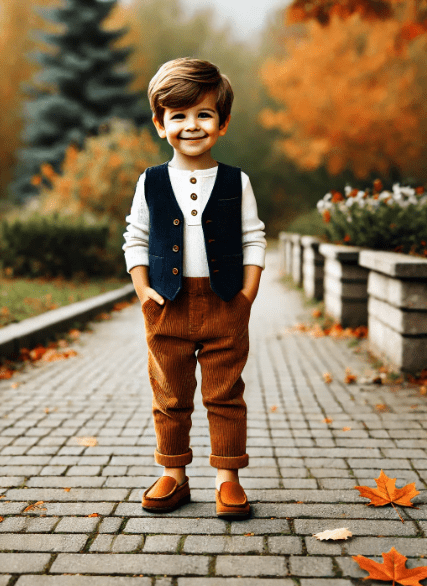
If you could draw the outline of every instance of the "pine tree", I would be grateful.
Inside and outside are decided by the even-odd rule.
[[[37,12],[45,18],[62,26],[63,32],[52,34],[40,34],[42,40],[55,48],[50,52],[35,51],[29,56],[41,64],[42,68],[33,79],[33,85],[27,84],[23,90],[32,98],[24,104],[24,130],[22,136],[25,147],[18,152],[18,163],[15,170],[15,179],[10,188],[10,198],[20,201],[37,193],[38,188],[31,183],[31,178],[38,173],[42,164],[49,162],[58,173],[67,148],[71,143],[81,148],[86,137],[98,134],[99,128],[108,125],[108,120],[115,117],[133,120],[137,126],[142,126],[149,118],[145,101],[141,94],[129,91],[128,87],[134,76],[126,71],[125,63],[133,48],[112,48],[112,44],[127,33],[127,28],[113,31],[102,30],[101,24],[116,4],[117,0],[64,0],[65,5],[52,9],[40,8]]]

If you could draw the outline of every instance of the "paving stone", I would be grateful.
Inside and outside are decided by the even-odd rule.
[[[402,554],[408,557],[416,557],[427,554],[427,539],[423,538],[412,539],[402,538],[379,538],[357,537],[344,545],[345,553],[352,555],[380,555],[384,552],[388,552],[393,546]]]
[[[314,537],[305,537],[304,539],[307,551],[309,555],[340,555],[342,552],[342,541],[335,541],[331,540],[323,541],[319,540]]]
[[[113,542],[114,536],[110,535],[103,534],[103,535],[99,534],[94,540],[90,547],[90,552],[110,552],[112,548],[112,544]]]
[[[385,536],[389,535],[404,536],[417,535],[417,530],[415,524],[407,521],[404,524],[400,521],[360,520],[346,520],[343,525],[343,519],[318,519],[314,520],[304,519],[295,519],[294,524],[295,532],[301,534],[314,534],[325,530],[344,526],[350,530],[355,535],[381,535]]]
[[[200,534],[222,534],[226,532],[226,523],[218,519],[190,519],[168,518],[142,518],[138,519],[134,518],[129,520],[125,527],[124,532],[126,533],[169,534],[191,534],[195,533]]]
[[[87,573],[104,575],[115,574],[146,574],[153,575],[164,574],[173,576],[186,575],[206,575],[208,571],[209,558],[202,556],[181,556],[158,554],[118,554],[59,554],[50,569],[50,573]]]
[[[332,558],[317,557],[313,556],[307,557],[301,557],[291,556],[289,560],[291,574],[297,576],[308,576],[310,577],[315,576],[324,577],[333,576],[332,562]]]
[[[24,576],[20,578],[17,583],[18,586],[151,586],[152,582],[151,578],[143,577],[123,577],[118,576],[112,577],[104,577],[100,578],[95,576],[42,576]],[[171,579],[161,579],[156,581],[156,586],[171,586]]]
[[[333,580],[329,578],[325,579],[320,578],[304,578],[300,581],[301,586],[352,586],[351,580],[343,580],[340,578]]]
[[[272,536],[268,538],[268,544],[269,552],[273,554],[282,554],[286,555],[293,554],[302,554],[302,544],[300,538],[293,536]]]
[[[27,489],[11,489],[7,491],[7,498],[10,500],[20,500],[24,499],[38,501],[40,500],[58,502],[73,502],[80,501],[84,502],[93,501],[121,501],[127,496],[128,491],[124,489],[86,489],[72,488],[70,492],[66,492],[62,490],[45,488],[41,489],[37,488],[31,488]]]
[[[87,535],[60,535],[46,534],[41,538],[39,534],[4,534],[0,535],[0,550],[5,551],[22,551],[55,552],[77,552],[83,547],[87,540]]]
[[[178,578],[178,586],[242,586],[242,578],[205,578]],[[293,580],[286,578],[282,579],[268,578],[245,578],[245,586],[295,586],[295,582]]]
[[[243,520],[235,521],[231,523],[231,534],[243,534],[252,532],[254,533],[263,535],[267,534],[290,533],[289,523],[284,519],[247,519]]]
[[[288,573],[284,558],[269,556],[223,556],[219,555],[216,559],[216,574],[219,576],[252,576],[256,577],[269,576],[286,576]]]
[[[2,572],[16,574],[20,574],[36,572],[41,572],[49,561],[51,555],[42,553],[0,553],[0,567]]]
[[[90,533],[94,531],[96,527],[99,522],[99,518],[77,517],[63,517],[55,529],[55,533]]]
[[[87,488],[101,488],[105,482],[105,478],[99,477],[81,477],[55,476],[47,475],[43,477],[33,477],[28,480],[26,484],[29,488],[73,488],[77,487],[78,488],[82,487]],[[66,467],[64,467],[65,472]]]
[[[175,553],[177,549],[180,538],[180,535],[150,535],[146,537],[143,549],[143,553]],[[217,539],[217,537],[209,537],[208,540],[213,540]],[[206,538],[197,536],[198,540]],[[211,553],[206,550],[202,553]],[[191,553],[198,553],[196,552],[188,552]]]
[[[142,541],[142,537],[134,535],[118,535],[113,542],[113,546],[112,551],[115,553],[120,553],[133,552],[140,548]]]
[[[103,520],[99,528],[99,533],[115,533],[118,531],[123,520],[120,518],[109,517],[104,519]]]
[[[2,575],[4,576],[0,576],[0,586],[7,586],[8,583],[11,577],[11,575]]]

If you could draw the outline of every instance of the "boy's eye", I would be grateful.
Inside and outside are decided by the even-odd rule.
[[[184,117],[184,115],[182,114],[176,114],[171,117],[172,120],[179,119],[183,119]]]
[[[207,112],[201,112],[200,114],[199,112],[199,117],[205,118],[209,118],[213,117]]]

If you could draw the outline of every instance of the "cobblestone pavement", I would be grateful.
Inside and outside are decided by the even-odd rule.
[[[158,517],[143,511],[140,505],[142,490],[153,482],[160,469],[153,465],[154,436],[150,410],[151,393],[146,372],[146,350],[142,317],[137,304],[113,315],[111,321],[93,324],[93,333],[85,333],[75,346],[79,356],[65,361],[30,367],[10,381],[0,381],[0,516],[0,586],[223,586],[247,585],[252,586],[347,586],[365,583],[360,578],[366,575],[350,557],[356,554],[379,556],[394,546],[409,558],[408,567],[427,564],[427,518],[424,489],[427,478],[427,400],[413,390],[343,383],[345,366],[362,375],[367,364],[342,341],[287,332],[287,328],[300,319],[304,312],[298,291],[288,290],[277,279],[277,253],[271,249],[250,323],[251,353],[244,375],[249,413],[248,444],[251,465],[242,471],[242,482],[253,505],[253,517],[244,521],[228,522],[215,518],[214,491],[214,470],[208,466],[209,442],[206,416],[199,397],[193,419],[192,444],[196,458],[188,469],[192,491],[192,502],[171,514]],[[392,507],[370,508],[354,488],[355,483],[373,486],[381,468],[401,484],[415,481],[421,493],[416,499],[419,509],[400,509],[406,523],[402,524]],[[312,535],[315,531],[347,526],[355,536],[345,542],[319,542]],[[75,437],[97,437],[97,446],[80,446]],[[334,381],[326,385],[321,375],[329,370]],[[376,412],[376,404],[387,404],[388,412]]]

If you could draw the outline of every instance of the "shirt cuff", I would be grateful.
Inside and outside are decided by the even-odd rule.
[[[128,273],[133,268],[140,265],[149,266],[148,252],[146,248],[138,247],[129,247],[125,252],[125,259],[127,271]]]
[[[247,246],[243,247],[243,265],[254,265],[259,266],[264,269],[265,267],[265,248],[262,246],[252,245]]]

